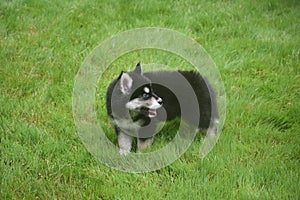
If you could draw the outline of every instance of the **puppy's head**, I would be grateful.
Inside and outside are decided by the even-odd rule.
[[[136,67],[133,71],[129,72],[122,72],[119,78],[120,82],[120,88],[123,95],[129,95],[130,99],[125,105],[127,109],[138,112],[146,116],[151,117],[155,117],[157,113],[156,114],[156,110],[162,106],[162,99],[156,95],[153,91],[150,80],[146,77],[142,75],[142,68],[139,62]]]

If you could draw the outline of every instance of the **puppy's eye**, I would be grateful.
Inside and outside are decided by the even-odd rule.
[[[149,98],[150,97],[149,93],[143,93],[143,98]]]

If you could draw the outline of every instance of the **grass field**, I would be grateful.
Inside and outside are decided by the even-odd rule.
[[[74,1],[18,0],[1,0],[0,5],[0,31],[1,36],[0,55],[0,199],[300,199],[300,58],[300,4],[298,0],[241,1],[201,1],[154,1],[150,0],[132,1],[100,1],[78,0]],[[138,174],[125,173],[111,169],[96,160],[86,149],[78,137],[73,119],[72,106],[72,95],[75,77],[85,57],[102,41],[115,34],[129,29],[149,26],[174,29],[194,39],[204,47],[214,60],[220,71],[227,95],[227,112],[225,125],[221,136],[215,148],[202,160],[198,158],[202,139],[197,137],[185,154],[171,165],[158,171]],[[136,64],[137,59],[145,63],[159,61],[173,64],[177,62],[159,53],[150,51],[144,54],[139,52],[117,62],[119,68],[108,76],[105,82],[101,84],[97,98],[101,101],[106,84],[119,73],[119,69],[127,70]],[[98,108],[99,120],[105,117],[104,105],[99,103]]]

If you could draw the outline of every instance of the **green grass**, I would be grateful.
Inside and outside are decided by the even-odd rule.
[[[78,0],[74,1],[4,0],[0,2],[0,130],[0,199],[299,199],[300,195],[300,131],[300,57],[300,5],[297,0],[243,1],[145,1],[100,1]],[[199,42],[213,58],[221,73],[227,94],[227,111],[226,120],[222,135],[212,152],[201,161],[198,157],[202,137],[196,139],[186,153],[171,165],[155,172],[136,174],[128,174],[108,168],[91,156],[78,137],[73,120],[72,107],[72,94],[75,77],[85,57],[101,42],[112,35],[128,29],[153,26],[173,29],[183,33]],[[158,61],[173,65],[181,61],[150,51],[145,53],[139,52],[120,59],[113,64],[118,70],[111,71],[99,89],[97,98],[101,102],[106,85],[110,80],[118,75],[119,69],[128,70],[139,60],[145,63]],[[98,103],[98,118],[106,117],[103,103]],[[162,136],[156,143],[160,144],[168,139]]]

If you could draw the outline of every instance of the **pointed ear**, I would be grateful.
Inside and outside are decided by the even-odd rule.
[[[122,72],[120,76],[120,84],[121,92],[124,94],[128,94],[131,88],[132,88],[132,84],[133,80],[132,79],[129,75],[128,73],[124,72]]]
[[[142,67],[140,63],[141,62],[137,63],[136,67],[134,71],[134,72],[138,74],[142,74]]]

